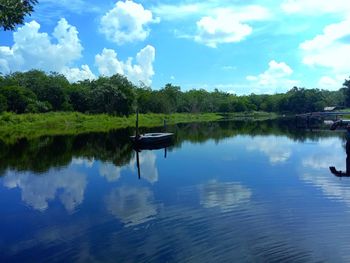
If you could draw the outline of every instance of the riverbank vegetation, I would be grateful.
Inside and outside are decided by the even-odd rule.
[[[15,141],[21,138],[34,138],[46,135],[72,135],[90,132],[105,132],[113,129],[117,129],[135,126],[135,115],[124,116],[122,117],[105,114],[84,114],[76,112],[51,112],[49,113],[32,113],[24,114],[4,113],[0,115],[0,140],[7,142]],[[170,115],[166,114],[148,114],[140,114],[139,119],[140,127],[155,127],[163,125],[165,119],[169,125],[178,123],[199,122],[216,121],[222,118],[221,115],[212,113],[200,114],[175,113]]]
[[[95,80],[87,80],[75,83],[71,83],[62,75],[55,73],[47,73],[37,70],[32,70],[24,73],[18,72],[3,76],[0,75],[0,112],[6,111],[20,114],[24,113],[67,112],[78,112],[92,114],[108,114],[122,116],[127,116],[134,113],[137,108],[141,113],[160,113],[164,114],[177,113],[231,113],[255,111],[260,111],[280,113],[298,113],[322,110],[325,106],[350,106],[350,81],[346,80],[343,87],[336,91],[331,91],[294,87],[286,93],[269,95],[259,95],[253,94],[240,96],[217,90],[210,92],[203,89],[184,91],[178,86],[167,84],[160,90],[155,90],[143,85],[136,86],[125,77],[119,74],[109,77],[100,77]]]
[[[55,73],[47,73],[37,70],[32,70],[24,73],[18,72],[4,76],[0,75],[0,140],[9,141],[25,137],[38,137],[43,135],[76,134],[90,132],[101,132],[120,128],[131,127],[135,126],[135,119],[134,112],[138,109],[140,113],[140,125],[144,127],[162,126],[164,118],[170,124],[190,122],[212,121],[222,119],[267,119],[274,118],[278,115],[322,110],[326,106],[350,106],[350,82],[346,80],[343,87],[337,91],[328,91],[316,89],[307,89],[295,87],[283,94],[238,96],[217,90],[210,92],[203,89],[197,90],[181,91],[180,87],[169,84],[159,90],[154,90],[143,85],[136,86],[123,76],[118,74],[110,77],[100,77],[95,80],[87,80],[76,83],[71,83],[62,75]]]

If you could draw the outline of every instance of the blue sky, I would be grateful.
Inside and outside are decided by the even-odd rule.
[[[63,0],[40,0],[33,15],[26,19],[26,24],[20,27],[14,32],[0,32],[0,71],[4,74],[15,71],[24,71],[34,68],[62,73],[72,82],[88,78],[92,79],[102,75],[124,74],[136,84],[143,83],[157,90],[169,82],[181,86],[182,90],[203,88],[209,90],[217,89],[237,94],[285,92],[294,86],[338,90],[350,73],[350,6],[347,0],[283,0],[279,1],[267,0],[258,1],[250,0],[168,1],[148,0],[131,1]]]

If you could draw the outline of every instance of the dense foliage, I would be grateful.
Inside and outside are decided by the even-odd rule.
[[[0,27],[2,27],[5,31],[8,30],[14,30],[16,26],[16,25],[20,25],[24,23],[24,19],[26,15],[30,15],[33,11],[35,3],[36,4],[37,4],[37,0],[0,0]]]
[[[261,95],[254,94],[243,96],[238,96],[217,90],[210,92],[203,89],[182,92],[179,86],[167,84],[161,90],[153,90],[149,87],[143,86],[138,87],[133,84],[125,77],[119,74],[109,77],[100,77],[96,80],[87,80],[76,83],[69,83],[64,76],[56,73],[47,73],[37,70],[32,70],[24,73],[17,72],[4,76],[0,76],[0,111],[9,111],[17,113],[29,113],[56,111],[74,111],[86,113],[105,113],[117,115],[128,115],[137,109],[142,113],[195,113],[261,111],[284,113],[297,113],[323,110],[325,106],[350,106],[350,80],[345,80],[343,87],[337,91],[331,91],[293,87],[289,92],[283,94]]]

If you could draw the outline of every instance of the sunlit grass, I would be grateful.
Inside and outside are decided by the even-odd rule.
[[[73,112],[52,112],[40,114],[22,114],[6,113],[0,114],[0,140],[7,142],[12,142],[22,138],[34,138],[46,135],[62,135],[77,134],[91,132],[103,132],[111,130],[135,126],[136,115],[131,115],[127,117],[122,117],[104,114],[96,114],[92,115]],[[180,123],[196,122],[215,121],[225,118],[231,119],[254,118],[270,118],[275,117],[270,114],[262,113],[231,114],[225,115],[215,113],[195,114],[184,113],[164,114],[157,114],[150,113],[139,115],[139,127],[155,127],[163,125],[165,119],[169,125]]]

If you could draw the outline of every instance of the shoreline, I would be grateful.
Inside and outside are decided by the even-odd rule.
[[[104,114],[87,114],[75,112],[51,112],[49,113],[42,113],[34,114],[32,113],[24,114],[4,113],[0,114],[0,140],[7,143],[15,141],[24,138],[31,139],[43,136],[58,135],[71,135],[94,132],[107,132],[111,130],[126,128],[131,127],[135,127],[135,114],[128,116],[116,116]],[[203,122],[225,120],[261,120],[278,118],[277,114],[261,112],[248,112],[246,113],[231,113],[227,114],[215,113],[200,113],[196,114],[188,113],[158,114],[151,113],[143,114],[139,114],[139,127],[156,127],[163,126],[164,118],[169,126],[180,123]]]

